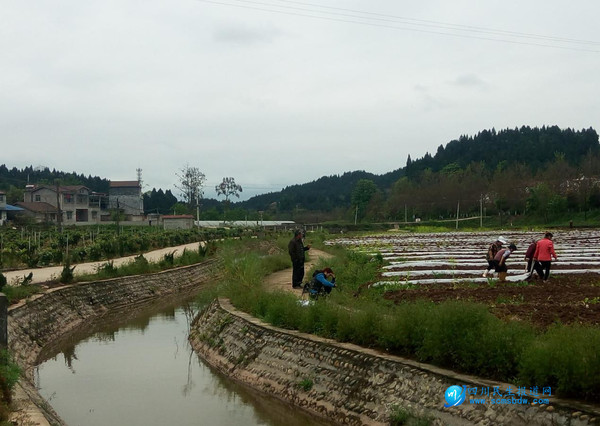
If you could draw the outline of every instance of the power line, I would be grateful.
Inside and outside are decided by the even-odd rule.
[[[323,8],[342,10],[369,15],[381,16],[380,18],[319,10],[315,9],[287,6],[248,0],[231,0],[239,3],[229,3],[224,1],[206,0],[196,0],[206,3],[294,16],[298,16],[330,21],[370,26],[406,31],[425,33],[445,36],[474,39],[541,47],[600,53],[600,50],[576,46],[581,45],[599,46],[600,42],[557,37],[490,29],[478,27],[407,18],[348,9],[317,6]],[[298,11],[337,16],[333,17],[294,12]],[[516,39],[496,38],[490,36],[512,37]],[[258,6],[276,7],[280,9],[270,9]],[[575,46],[555,44],[557,43],[575,44]],[[522,41],[518,39],[530,39],[533,41]],[[475,34],[487,34],[491,37],[484,36]],[[289,2],[303,4],[313,6],[307,3]],[[438,28],[438,31],[425,28]],[[406,26],[391,25],[395,23]],[[380,23],[376,21],[386,22],[388,23]],[[447,31],[459,31],[458,33]],[[363,20],[348,19],[355,18]],[[539,40],[539,43],[532,40]]]
[[[284,3],[298,4],[326,9],[350,12],[396,20],[405,21],[408,23],[416,23],[428,26],[439,26],[440,28],[455,29],[465,31],[485,32],[488,33],[515,36],[533,38],[564,42],[596,45],[600,45],[600,42],[551,36],[494,29],[489,28],[450,23],[446,22],[418,19],[386,14],[344,8],[324,6],[310,3],[288,0],[272,0]],[[251,2],[248,0],[234,0],[238,1]]]

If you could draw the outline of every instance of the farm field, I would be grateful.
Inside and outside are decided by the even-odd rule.
[[[524,254],[531,241],[543,237],[543,233],[537,232],[391,234],[356,238],[344,238],[333,240],[328,243],[342,245],[375,255],[379,252],[385,261],[378,282],[364,284],[366,288],[385,286],[384,298],[398,302],[422,299],[438,302],[446,300],[461,300],[485,303],[497,317],[528,321],[537,326],[544,328],[557,321],[566,324],[577,323],[595,325],[600,324],[600,231],[592,230],[563,231],[554,232],[555,247],[559,260],[552,263],[550,278],[546,284],[535,278],[526,279]],[[517,248],[507,262],[509,269],[506,283],[498,283],[497,279],[481,277],[487,266],[485,254],[490,243],[500,236],[516,244]]]

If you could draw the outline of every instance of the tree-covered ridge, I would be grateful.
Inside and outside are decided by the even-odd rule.
[[[23,190],[27,184],[41,184],[54,185],[56,179],[59,179],[61,185],[83,185],[95,192],[104,193],[108,193],[109,187],[109,180],[101,177],[81,174],[58,171],[55,169],[51,170],[47,167],[35,167],[30,166],[20,169],[14,167],[10,169],[3,163],[0,167],[0,190],[7,192],[7,198],[9,202],[22,201],[21,197]]]
[[[281,191],[255,196],[246,201],[231,204],[227,220],[257,219],[290,219],[303,222],[347,219],[353,220],[377,221],[450,218],[458,215],[477,215],[483,210],[484,215],[505,214],[530,214],[548,219],[551,214],[562,212],[585,212],[600,208],[600,148],[597,132],[591,128],[578,131],[570,129],[562,130],[556,126],[535,128],[525,127],[502,130],[484,130],[473,136],[463,136],[439,147],[435,155],[427,154],[415,160],[407,159],[406,166],[381,175],[360,171],[347,172],[341,175],[325,176],[308,183],[288,186]],[[0,168],[0,190],[6,191],[9,203],[22,198],[22,190],[27,182],[36,183],[53,183],[55,178],[60,178],[63,185],[82,184],[97,192],[108,192],[108,180],[69,173],[29,168],[8,170],[3,164]],[[179,213],[196,214],[196,208],[179,202],[170,190],[154,189],[143,196],[146,213]],[[212,199],[202,199],[199,208],[201,220],[222,220],[224,204]]]
[[[279,211],[285,212],[297,209],[329,212],[338,208],[346,208],[351,205],[352,193],[353,189],[359,181],[365,179],[373,181],[381,191],[387,189],[404,174],[402,168],[382,175],[377,175],[363,171],[353,171],[338,175],[325,176],[309,183],[292,185],[285,188],[282,191],[259,195],[237,204],[245,209],[267,210],[275,202]]]
[[[457,140],[450,141],[445,147],[440,145],[435,155],[426,154],[423,158],[413,161],[407,161],[406,174],[410,179],[416,177],[419,173],[428,168],[435,172],[440,171],[449,164],[457,164],[461,169],[475,162],[482,162],[487,170],[493,171],[502,163],[509,166],[518,163],[527,165],[534,173],[549,162],[553,161],[556,153],[561,153],[570,165],[577,166],[585,155],[589,153],[595,154],[599,153],[598,134],[594,129],[590,128],[586,130],[577,131],[570,129],[561,130],[558,126],[535,128],[524,126],[519,129],[507,129],[498,132],[494,129],[481,131],[475,136],[462,136]]]
[[[462,197],[464,212],[478,207],[483,194],[491,208],[525,210],[524,190],[530,185],[534,185],[541,180],[552,182],[552,188],[584,172],[581,167],[586,160],[594,162],[600,151],[598,135],[593,128],[577,131],[570,129],[562,130],[556,126],[536,128],[524,126],[519,129],[485,130],[474,136],[462,136],[444,146],[440,145],[435,155],[427,154],[413,161],[409,156],[405,167],[382,175],[376,175],[362,171],[347,172],[342,175],[323,177],[310,183],[289,186],[279,192],[260,195],[240,204],[244,208],[260,210],[272,210],[274,205],[279,213],[303,210],[329,212],[345,208],[349,213],[357,205],[351,200],[360,180],[371,180],[379,190],[369,208],[373,214],[369,215],[366,209],[357,215],[375,220],[395,219],[430,214],[434,217],[448,215],[450,211],[456,211],[457,205]],[[412,214],[408,212],[408,205],[413,205]],[[548,168],[559,174],[546,173]]]

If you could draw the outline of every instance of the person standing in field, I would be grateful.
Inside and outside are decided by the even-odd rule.
[[[296,230],[293,237],[288,244],[288,250],[292,263],[293,270],[292,275],[292,288],[301,288],[304,275],[305,252],[310,249],[310,245],[304,246],[302,239],[303,238],[303,234],[301,230]]]
[[[557,256],[555,252],[553,243],[552,238],[553,238],[553,234],[547,231],[544,238],[538,241],[537,243],[535,252],[533,256],[534,261],[539,261],[543,275],[540,275],[545,283],[548,280],[551,267],[552,259],[558,260]]]
[[[488,268],[484,271],[483,276],[485,279],[489,274],[489,272],[495,269],[494,259],[498,251],[502,248],[503,244],[506,244],[507,242],[503,237],[499,237],[495,242],[490,245],[486,254],[486,259],[488,262]]]
[[[506,261],[509,257],[517,248],[512,242],[508,247],[500,250],[496,254],[494,260],[495,270],[498,274],[499,282],[505,282],[507,274],[508,268],[506,264]]]

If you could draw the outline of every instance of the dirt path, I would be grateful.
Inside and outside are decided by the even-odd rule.
[[[32,283],[41,283],[57,279],[62,272],[63,266],[53,266],[55,267],[33,268],[9,271],[3,273],[6,278],[9,285],[13,285],[18,283],[28,274],[33,273]],[[183,253],[184,249],[193,250],[198,250],[198,242],[188,244],[160,249],[143,254],[146,259],[150,262],[156,262],[162,259],[165,254],[175,252],[175,257],[179,256]],[[102,261],[83,263],[75,265],[74,275],[81,275],[95,272],[99,266],[105,264],[107,260]],[[137,255],[122,257],[109,260],[114,262],[114,266],[119,266],[128,262],[132,262]]]
[[[281,290],[298,293],[299,295],[302,291],[302,289],[294,289],[291,284],[292,268],[288,268],[274,273],[268,276],[265,281],[268,288],[272,290]],[[305,264],[305,272],[307,273],[319,260],[333,257],[332,255],[323,251],[313,248],[311,248],[309,252],[309,258]],[[306,280],[306,274],[305,276],[305,282]]]

